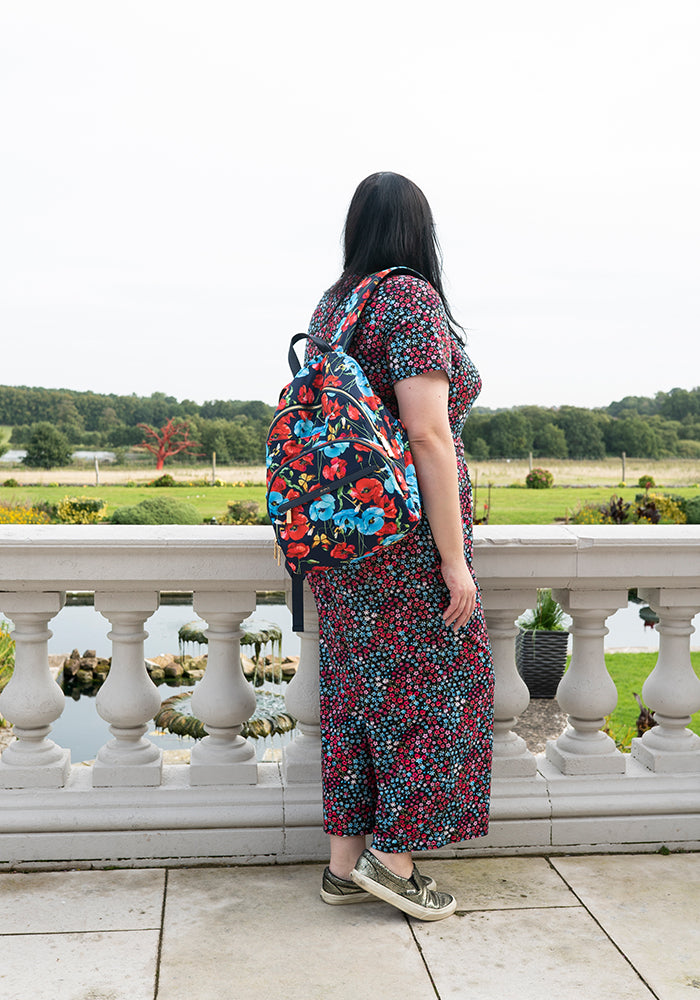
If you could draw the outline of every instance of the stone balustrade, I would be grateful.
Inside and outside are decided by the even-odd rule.
[[[254,609],[256,591],[284,589],[287,577],[274,560],[271,529],[250,527],[0,526],[0,611],[15,624],[16,664],[13,678],[0,697],[0,712],[14,724],[15,737],[0,759],[0,867],[74,863],[111,864],[290,861],[324,858],[327,848],[321,825],[317,615],[308,592],[298,672],[288,688],[287,705],[299,728],[279,763],[259,763],[240,729],[255,709],[254,695],[240,668],[240,624]],[[494,655],[496,679],[491,827],[487,838],[444,848],[441,855],[529,852],[570,852],[700,847],[700,739],[688,729],[691,715],[700,709],[700,683],[690,663],[691,620],[700,610],[700,528],[689,526],[479,526],[475,531],[475,558]],[[193,747],[190,765],[163,765],[161,751],[146,738],[147,727],[161,700],[144,667],[143,642],[161,591],[192,591],[195,611],[208,624],[208,668],[192,694],[193,708],[210,734]],[[95,609],[111,623],[112,667],[94,708],[109,724],[111,736],[91,766],[70,763],[70,754],[50,740],[51,724],[61,715],[65,698],[49,671],[47,651],[51,619],[59,613],[69,590],[95,591]],[[572,658],[558,691],[558,702],[568,716],[567,730],[536,757],[513,729],[530,698],[514,661],[515,620],[535,602],[537,587],[550,587],[572,619]],[[627,588],[636,587],[659,616],[659,655],[642,691],[659,724],[633,743],[631,754],[621,753],[602,728],[618,697],[603,657],[607,618],[627,603]]]

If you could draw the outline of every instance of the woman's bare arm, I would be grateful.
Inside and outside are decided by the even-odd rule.
[[[448,402],[449,384],[447,374],[439,369],[398,381],[394,386],[401,419],[407,430],[423,504],[441,559],[441,572],[450,593],[450,603],[443,615],[444,621],[455,629],[465,625],[475,608],[476,587],[464,555],[464,541],[460,505],[456,455],[448,417]]]

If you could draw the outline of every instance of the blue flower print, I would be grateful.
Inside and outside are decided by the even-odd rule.
[[[368,507],[357,521],[357,528],[363,534],[374,534],[381,529],[384,523],[385,517],[383,510],[378,507]]]
[[[312,435],[314,431],[314,425],[310,419],[299,419],[294,426],[294,433],[297,437],[306,438]]]
[[[353,508],[345,508],[333,515],[333,522],[343,530],[349,530],[355,528],[362,519]]]
[[[413,493],[418,491],[418,484],[414,465],[410,464],[405,467],[405,477],[412,494]]]
[[[349,446],[349,442],[343,441],[335,444],[327,446],[322,449],[325,456],[330,457],[336,457],[346,451]]]
[[[359,388],[363,396],[372,396],[374,392],[369,383],[364,373],[358,364],[351,358],[348,360],[353,362],[352,368],[353,368],[352,373]]]
[[[383,483],[384,488],[387,494],[391,495],[392,494],[399,491],[398,483],[392,473],[386,476],[386,477]]]
[[[334,513],[335,507],[335,498],[330,494],[325,494],[311,504],[309,510],[310,517],[313,521],[326,520]]]
[[[284,496],[278,492],[271,491],[268,497],[269,510],[273,515],[277,515],[279,512],[279,504],[285,500]]]

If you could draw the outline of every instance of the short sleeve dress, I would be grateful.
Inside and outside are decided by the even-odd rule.
[[[456,632],[441,620],[450,598],[426,514],[410,535],[366,559],[327,571],[312,571],[307,577],[319,611],[320,645],[320,691],[324,830],[337,836],[373,833],[373,847],[386,852],[425,850],[484,835],[488,828],[492,744],[493,666],[480,595],[469,623]],[[393,383],[430,370],[445,370],[449,379],[449,418],[456,448],[466,560],[472,564],[472,498],[461,438],[462,426],[481,387],[481,378],[449,326],[440,298],[431,285],[410,275],[392,276],[381,285],[365,308],[348,352],[359,361],[373,389],[395,416],[399,413]],[[313,315],[308,333],[327,338],[336,325],[354,281],[326,292]],[[318,350],[309,342],[308,359]]]

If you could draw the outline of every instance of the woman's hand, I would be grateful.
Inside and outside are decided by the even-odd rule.
[[[466,560],[462,559],[454,562],[447,562],[443,560],[441,564],[441,573],[450,593],[450,602],[443,615],[443,619],[446,625],[451,626],[455,631],[466,624],[474,611],[476,603],[476,586]]]

